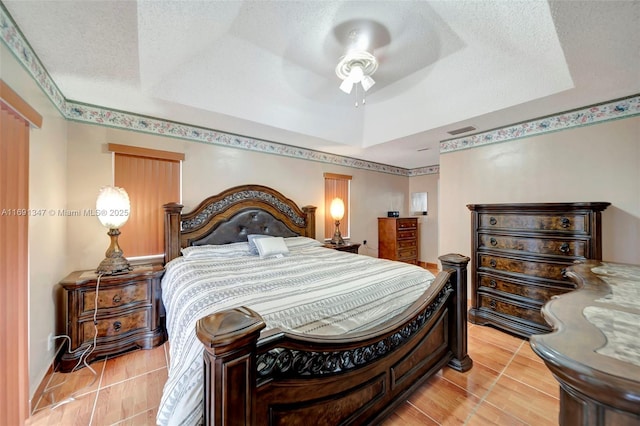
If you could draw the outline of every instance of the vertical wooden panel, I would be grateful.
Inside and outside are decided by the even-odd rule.
[[[349,223],[350,211],[349,192],[350,176],[343,178],[325,177],[325,238],[328,239],[332,238],[335,228],[335,223],[330,214],[330,206],[333,199],[337,197],[343,200],[345,207],[345,211],[344,216],[339,225],[340,232],[343,237],[349,236]]]
[[[1,323],[0,372],[0,424],[22,425],[28,416],[28,402],[29,394],[28,377],[28,214],[29,126],[26,121],[0,102],[0,259],[0,317]]]
[[[180,195],[180,162],[178,161],[129,155],[115,153],[115,185],[124,188],[129,195],[131,203],[131,212],[128,222],[123,226],[119,240],[120,245],[126,257],[130,257],[162,254],[164,250],[164,218],[162,205],[171,202],[178,202]]]

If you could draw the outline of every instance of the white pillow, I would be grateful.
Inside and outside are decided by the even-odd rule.
[[[323,246],[323,243],[314,239],[306,237],[299,236],[297,237],[289,237],[284,239],[285,242],[289,250],[296,249],[302,249],[312,247],[318,247]]]
[[[248,241],[248,245],[250,253],[254,255],[259,255],[258,249],[255,242],[256,240],[266,238],[273,238],[272,236],[260,234],[251,234],[247,236]]]
[[[290,254],[287,246],[282,237],[271,237],[269,238],[263,238],[255,239],[254,241],[259,253],[260,258],[273,257],[280,257]]]
[[[217,257],[223,257],[227,258],[231,257],[246,256],[250,255],[248,242],[237,242],[239,243],[234,243],[219,245],[210,245],[192,246],[180,249],[183,257],[188,258]]]

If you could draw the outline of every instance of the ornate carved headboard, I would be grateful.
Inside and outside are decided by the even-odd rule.
[[[264,234],[283,237],[304,236],[315,238],[315,206],[298,207],[294,202],[275,190],[262,185],[243,185],[231,188],[204,200],[191,212],[182,215],[182,205],[175,203],[164,204],[165,216],[165,263],[180,255],[180,249],[188,246],[208,244],[225,244],[234,242],[247,241],[248,234]]]

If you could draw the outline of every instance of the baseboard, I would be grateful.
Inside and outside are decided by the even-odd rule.
[[[438,266],[438,264],[434,263],[433,263],[418,261],[418,265],[423,268],[428,269],[439,269]]]
[[[47,386],[50,381],[53,374],[55,370],[55,357],[51,362],[44,376],[36,390],[33,395],[29,401],[29,411],[30,415],[33,413],[37,405],[44,393]]]

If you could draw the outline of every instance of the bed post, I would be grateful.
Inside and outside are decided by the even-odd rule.
[[[468,371],[472,366],[472,361],[467,352],[467,265],[471,258],[458,254],[449,254],[438,257],[442,264],[443,270],[455,270],[451,277],[454,290],[452,305],[454,311],[455,327],[450,328],[450,334],[454,357],[448,364],[450,367],[458,371]]]
[[[181,220],[181,213],[183,205],[176,203],[169,203],[162,206],[165,212],[164,229],[164,241],[165,245],[164,262],[165,264],[180,255],[180,242]]]
[[[314,206],[308,205],[301,208],[301,209],[306,215],[306,235],[305,236],[314,239],[316,238],[315,231],[316,226],[315,225],[315,213],[317,208]]]
[[[255,425],[256,377],[256,345],[261,331],[266,325],[260,315],[248,308],[240,307],[209,315],[198,321],[196,327],[196,334],[205,347],[204,356],[204,425]]]

